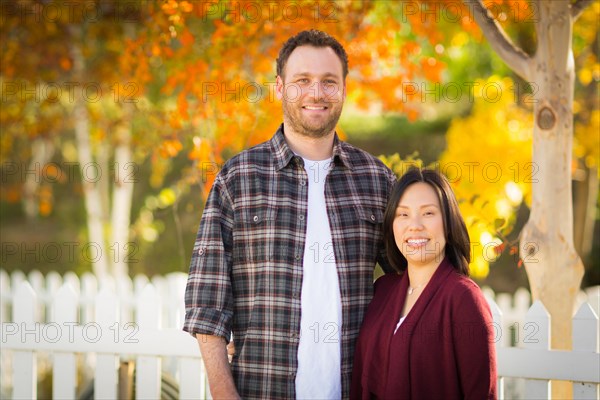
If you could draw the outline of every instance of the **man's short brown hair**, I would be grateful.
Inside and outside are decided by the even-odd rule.
[[[344,80],[348,73],[348,57],[342,45],[333,37],[322,31],[312,29],[303,31],[288,39],[280,50],[279,55],[276,61],[277,69],[277,75],[283,77],[283,72],[288,59],[291,53],[299,46],[308,45],[316,47],[330,47],[338,56],[342,64]]]

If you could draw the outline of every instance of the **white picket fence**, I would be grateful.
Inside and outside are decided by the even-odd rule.
[[[175,273],[149,279],[141,274],[131,279],[98,281],[89,273],[79,278],[70,272],[63,277],[53,272],[45,276],[35,270],[27,276],[18,271],[9,275],[0,269],[0,320],[2,324],[2,350],[0,362],[0,398],[27,399],[51,395],[37,391],[40,375],[52,373],[52,397],[56,399],[76,398],[93,384],[93,399],[111,399],[127,397],[133,392],[125,383],[133,381],[132,371],[135,364],[135,398],[145,399],[175,396],[183,399],[211,398],[196,340],[181,330],[184,316],[184,291],[187,274]],[[542,304],[537,302],[530,307],[530,295],[525,289],[519,289],[514,296],[493,293],[488,287],[483,289],[493,311],[496,332],[500,398],[550,399],[550,379],[573,381],[573,399],[599,399],[600,367],[598,316],[600,305],[600,287],[595,287],[580,295],[578,310],[573,319],[573,351],[549,350],[550,319]],[[523,387],[510,381],[519,377]],[[167,394],[165,386],[172,388]]]
[[[36,270],[26,276],[18,270],[10,276],[0,269],[0,319],[2,323],[1,385],[0,392],[2,398],[31,399],[51,394],[36,392],[41,373],[52,372],[52,397],[56,399],[77,398],[93,379],[93,399],[114,399],[123,397],[123,382],[119,388],[118,375],[124,368],[119,368],[122,361],[133,361],[135,365],[135,397],[139,399],[162,398],[166,377],[175,382],[178,388],[177,396],[181,399],[210,397],[196,339],[181,330],[184,317],[184,292],[187,274],[179,273],[153,277],[150,282],[145,275],[138,275],[132,280],[127,278],[117,281],[110,278],[100,282],[91,274],[85,274],[79,279],[74,273],[67,273],[64,277],[52,272],[45,277]]]

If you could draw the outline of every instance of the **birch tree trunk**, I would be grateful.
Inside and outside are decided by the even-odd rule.
[[[90,141],[89,116],[82,90],[76,90],[74,107],[75,133],[77,150],[85,202],[90,243],[84,245],[90,249],[90,258],[94,273],[98,279],[102,279],[109,274],[109,264],[104,232],[104,219],[102,213],[102,200],[98,182],[98,175],[107,172],[100,169],[98,164],[93,162],[92,150]],[[80,27],[71,27],[71,34],[74,39],[70,46],[71,55],[73,59],[73,70],[76,81],[81,84],[85,75],[85,64],[84,57],[79,46],[82,38]]]
[[[133,249],[129,239],[130,218],[136,168],[132,161],[131,146],[131,129],[134,106],[128,99],[118,99],[123,102],[123,122],[118,127],[115,133],[116,141],[115,154],[113,198],[111,212],[111,222],[112,232],[110,244],[114,263],[114,274],[117,279],[128,275],[128,264]],[[123,27],[126,38],[133,38],[135,31],[134,24],[125,22]]]
[[[482,0],[475,0],[474,17],[491,45],[513,71],[529,82],[534,84],[535,91],[533,146],[532,160],[534,167],[531,213],[528,221],[521,233],[520,254],[525,266],[534,300],[541,300],[551,315],[551,347],[557,349],[571,349],[571,321],[574,310],[576,296],[585,270],[574,246],[573,235],[573,216],[571,172],[573,136],[573,117],[572,110],[574,87],[574,60],[571,46],[573,21],[591,1],[580,0],[573,4],[568,0],[537,0],[533,3],[536,20],[537,49],[535,55],[530,57],[512,43],[503,30],[487,11]],[[570,385],[553,384],[553,398],[568,398],[572,396]]]
[[[128,262],[133,250],[129,241],[130,216],[134,183],[134,171],[130,147],[130,127],[128,126],[120,129],[118,136],[119,145],[118,143],[115,150],[115,174],[111,215],[112,236],[110,245],[114,264],[114,273],[115,277],[120,278],[128,275]],[[127,117],[125,122],[130,122]],[[126,109],[131,105],[125,105]]]

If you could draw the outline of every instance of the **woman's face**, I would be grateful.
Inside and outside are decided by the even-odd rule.
[[[436,267],[444,258],[446,244],[441,206],[437,194],[429,184],[418,181],[407,188],[400,199],[393,224],[393,231],[396,244],[403,255],[407,260],[409,266],[415,267],[435,264]]]

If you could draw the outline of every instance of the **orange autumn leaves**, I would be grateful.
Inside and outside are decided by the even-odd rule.
[[[306,1],[266,4],[249,1],[196,3],[168,1],[160,5],[164,16],[159,19],[165,37],[156,53],[165,54],[168,48],[173,53],[163,60],[169,72],[161,91],[166,96],[175,96],[176,100],[169,112],[169,125],[181,133],[176,135],[188,150],[188,156],[201,168],[204,163],[221,163],[235,153],[269,138],[281,121],[281,107],[274,95],[275,63],[280,47],[289,37],[302,30],[314,28],[326,31],[339,39],[349,53],[350,73],[347,83],[351,101],[366,109],[376,102],[385,110],[404,111],[412,120],[418,117],[418,109],[411,106],[410,98],[404,102],[403,82],[417,80],[440,82],[446,63],[432,56],[435,42],[444,38],[436,25],[404,18],[400,2],[332,2]],[[163,156],[174,150],[169,136],[161,147]]]

